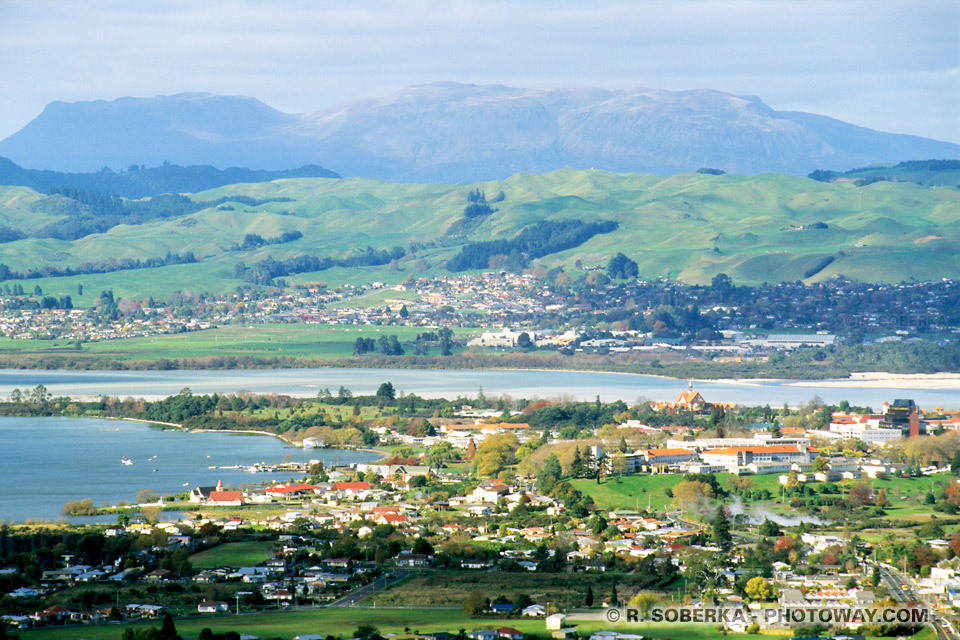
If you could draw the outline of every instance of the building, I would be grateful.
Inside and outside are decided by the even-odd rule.
[[[634,473],[642,471],[663,470],[676,467],[682,463],[689,462],[697,458],[696,452],[682,448],[655,448],[653,449],[638,449],[633,453],[624,455],[627,461],[627,473]]]
[[[792,446],[788,445],[773,445],[771,446],[739,446],[708,450],[702,453],[702,461],[711,465],[722,466],[732,473],[750,472],[755,473],[776,473],[785,470],[789,471],[791,463],[809,463],[820,453],[815,449],[801,445]]]
[[[493,483],[491,484],[481,484],[471,493],[471,497],[474,501],[484,503],[497,503],[501,497],[509,493],[509,487],[501,483]]]

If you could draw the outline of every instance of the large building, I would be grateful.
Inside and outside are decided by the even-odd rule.
[[[755,445],[753,446],[734,446],[704,451],[701,456],[702,461],[709,465],[721,466],[731,473],[772,473],[781,471],[784,466],[788,470],[793,463],[807,464],[820,454],[817,450],[803,445]]]
[[[644,471],[664,470],[677,467],[682,463],[691,461],[697,458],[696,452],[682,448],[654,448],[652,449],[639,449],[631,454],[624,454],[627,461],[627,473],[634,473]]]

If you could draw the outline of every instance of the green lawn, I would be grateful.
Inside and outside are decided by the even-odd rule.
[[[547,636],[544,621],[540,619],[474,619],[459,609],[387,608],[370,608],[294,610],[293,611],[236,616],[202,617],[198,616],[176,621],[178,633],[187,638],[196,637],[203,628],[210,628],[215,634],[231,630],[264,638],[275,637],[289,639],[298,634],[318,633],[349,637],[360,624],[373,624],[383,635],[391,633],[409,637],[414,632],[448,631],[456,634],[460,629],[495,628],[507,625],[525,633]],[[757,636],[731,634],[724,636],[711,625],[622,625],[617,628],[657,638],[694,638],[702,640],[713,640],[725,637],[734,640],[746,640]],[[152,625],[108,625],[96,627],[79,626],[63,629],[23,631],[22,637],[27,639],[60,640],[119,640],[125,629]],[[584,635],[610,626],[599,621],[586,621],[577,624],[578,631]]]
[[[272,557],[272,550],[274,543],[270,541],[251,541],[247,542],[233,542],[221,544],[190,556],[189,560],[195,569],[207,569],[224,566],[229,567],[255,566]]]
[[[387,327],[374,327],[292,324],[257,324],[253,325],[231,326],[188,333],[85,343],[80,351],[75,350],[74,345],[65,340],[14,340],[0,337],[0,355],[64,355],[74,357],[108,358],[123,361],[153,361],[161,359],[192,358],[223,356],[330,358],[352,356],[355,341],[359,337],[377,339],[382,336],[396,335],[402,344],[412,342],[418,333],[426,332],[426,328],[405,326]],[[454,329],[458,338],[466,338],[475,334],[477,330]],[[440,353],[434,348],[433,355]]]
[[[600,485],[594,480],[573,480],[572,484],[580,491],[591,496],[598,507],[607,510],[645,510],[647,506],[656,511],[662,511],[670,507],[672,499],[663,491],[667,488],[672,488],[683,479],[683,474],[652,474],[605,478]],[[780,489],[777,474],[750,476],[756,490],[766,489],[776,496]],[[716,475],[722,487],[727,488],[727,480],[733,475],[728,473],[717,473]]]

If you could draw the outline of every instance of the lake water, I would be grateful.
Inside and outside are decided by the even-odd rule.
[[[301,397],[314,396],[320,389],[329,388],[334,394],[342,385],[357,394],[373,394],[381,382],[390,381],[397,390],[426,397],[475,397],[481,388],[488,395],[508,394],[515,398],[546,398],[564,395],[581,400],[592,400],[598,396],[604,401],[673,400],[687,387],[686,382],[654,376],[593,372],[514,370],[311,369],[266,369],[262,370],[194,371],[78,371],[0,370],[0,397],[7,397],[14,388],[27,389],[43,383],[53,394],[88,398],[102,395],[156,399],[175,394],[187,386],[195,393],[232,393],[245,390],[261,393],[278,393]],[[789,381],[703,382],[694,385],[708,401],[777,406],[787,403],[794,406],[806,403],[816,395],[833,405],[847,399],[851,404],[878,407],[884,402],[899,398],[912,398],[922,407],[960,408],[960,389],[900,389],[877,386],[873,388],[836,388],[824,386],[796,386]]]
[[[144,424],[126,421],[74,418],[0,417],[0,520],[21,522],[28,518],[56,519],[61,517],[60,509],[67,500],[90,498],[98,505],[124,500],[134,502],[139,489],[152,489],[161,494],[181,492],[193,487],[214,485],[221,479],[225,485],[290,479],[288,475],[276,473],[251,473],[236,469],[209,469],[215,467],[253,464],[259,462],[279,462],[289,455],[293,461],[323,460],[326,464],[364,462],[380,458],[373,452],[326,449],[303,450],[291,446],[276,438],[260,435],[205,432],[193,433],[177,430],[159,430]],[[120,464],[124,456],[133,461],[132,465]],[[83,518],[70,518],[75,521],[88,521]]]

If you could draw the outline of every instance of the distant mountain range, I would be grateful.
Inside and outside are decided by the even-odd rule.
[[[96,172],[86,173],[69,173],[47,170],[24,169],[7,158],[0,157],[0,185],[29,187],[43,194],[54,187],[69,186],[128,198],[137,199],[165,193],[193,193],[232,184],[263,182],[287,178],[339,178],[339,175],[318,165],[305,165],[296,169],[272,171],[231,167],[223,170],[207,165],[185,167],[172,164],[165,164],[152,168],[134,165],[118,172],[106,168]]]
[[[192,94],[71,103],[54,102],[24,128],[0,142],[0,154],[26,167],[78,172],[169,162],[184,165],[241,166],[272,170],[319,163],[341,173],[396,181],[453,182],[503,178],[518,172],[541,173],[565,167],[667,175],[709,167],[742,174],[777,172],[805,175],[816,169],[844,169],[876,163],[960,157],[960,145],[913,136],[878,132],[819,115],[773,110],[756,97],[735,95],[707,89],[674,92],[658,90],[532,89],[440,83],[410,87],[387,97],[350,102],[307,114],[284,114],[253,98]]]

